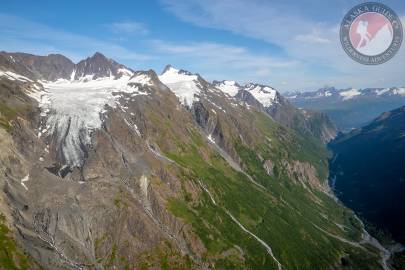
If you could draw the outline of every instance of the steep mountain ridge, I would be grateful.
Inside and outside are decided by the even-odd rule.
[[[173,71],[168,81],[151,71],[111,74],[110,62],[99,68],[90,67],[78,77],[59,78],[49,81],[31,71],[25,75],[16,72],[23,64],[16,64],[10,70],[8,64],[0,67],[0,121],[1,125],[0,184],[2,188],[0,208],[11,231],[7,236],[13,238],[26,259],[17,259],[13,262],[19,269],[33,269],[36,264],[45,269],[156,269],[160,268],[187,269],[379,269],[386,262],[375,248],[368,245],[361,224],[350,211],[337,203],[329,192],[327,181],[327,151],[317,138],[296,131],[275,121],[268,114],[224,93],[198,75],[183,71]],[[193,89],[192,103],[182,101],[191,96],[185,89]]]
[[[402,198],[405,191],[404,179],[405,175],[404,165],[405,139],[405,106],[395,110],[384,113],[368,125],[362,128],[341,136],[334,141],[330,146],[335,156],[331,168],[335,178],[335,186],[339,197],[353,209],[360,213],[366,220],[391,233],[398,242],[405,243],[405,236],[403,231],[404,223],[399,217],[405,214]]]
[[[112,59],[108,59],[103,55],[101,53],[97,52],[92,56],[75,64],[71,60],[60,54],[50,54],[47,56],[39,56],[23,53],[14,53],[0,52],[0,60],[1,66],[7,70],[12,71],[23,76],[37,80],[52,81],[63,79],[67,80],[94,79],[105,77],[111,77],[118,78],[123,75],[132,77],[133,71],[123,65],[119,64]]]
[[[73,72],[75,80],[88,76],[93,76],[90,78],[95,79],[105,77],[111,77],[118,78],[121,76],[131,76],[133,73],[133,71],[111,59],[107,59],[105,56],[98,52],[96,52],[93,56],[79,62],[75,67]]]
[[[235,82],[231,81],[215,81],[214,85],[225,93],[229,94],[233,94],[234,97],[259,110],[263,110],[275,120],[280,123],[301,133],[304,134],[316,137],[324,142],[328,142],[336,136],[336,128],[326,115],[311,110],[297,109],[284,97],[276,90],[269,86],[259,84],[251,83],[241,86]]]

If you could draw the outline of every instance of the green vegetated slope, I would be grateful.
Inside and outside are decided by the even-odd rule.
[[[200,237],[207,249],[205,256],[206,260],[214,262],[217,269],[277,269],[276,258],[284,269],[328,269],[332,268],[363,269],[379,269],[378,256],[375,250],[356,246],[361,237],[361,226],[349,211],[335,202],[333,198],[316,188],[312,188],[296,179],[287,171],[287,164],[293,161],[309,162],[315,166],[318,179],[327,180],[327,150],[316,140],[302,136],[277,124],[264,114],[256,112],[251,112],[245,115],[260,131],[253,144],[247,145],[237,134],[233,134],[232,143],[240,159],[243,169],[250,177],[231,168],[223,158],[209,147],[198,131],[190,127],[191,143],[178,142],[177,150],[166,154],[181,167],[180,177],[184,182],[191,181],[202,189],[200,195],[196,200],[185,189],[182,197],[170,201],[168,207],[173,214],[191,225],[195,233]],[[234,216],[245,228],[269,245],[272,249],[275,259],[270,256],[263,244],[241,228],[230,216]],[[271,160],[274,164],[274,176],[269,176],[263,167],[263,160]]]
[[[27,257],[20,251],[15,242],[8,228],[5,223],[5,216],[0,213],[0,269],[8,270],[29,269],[29,261]]]
[[[21,90],[23,86],[17,83],[1,78],[0,79],[0,127],[4,129],[8,132],[10,132],[12,128],[10,121],[14,119],[18,116],[24,115],[28,114],[29,109],[27,96],[24,95]]]

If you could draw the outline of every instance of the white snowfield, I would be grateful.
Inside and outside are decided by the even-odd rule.
[[[216,85],[216,88],[220,89],[224,93],[229,95],[232,97],[236,96],[239,90],[244,90],[250,92],[255,98],[258,101],[265,107],[269,107],[273,105],[276,101],[277,94],[277,90],[274,89],[268,86],[257,85],[253,84],[248,84],[244,86],[240,86],[234,81],[228,81],[226,80]]]
[[[126,70],[121,78],[107,77],[95,79],[88,75],[78,80],[70,80],[60,79],[54,82],[46,81],[40,81],[44,90],[38,90],[28,94],[39,101],[39,106],[41,110],[42,121],[38,136],[49,135],[55,135],[60,146],[67,165],[72,167],[81,166],[84,159],[84,153],[81,146],[91,145],[91,132],[102,127],[102,114],[106,112],[106,106],[114,108],[120,105],[119,100],[124,92],[132,96],[143,95],[148,94],[139,90],[138,86],[130,86],[127,84],[132,82],[143,83],[150,83],[144,76],[131,78],[133,72]]]
[[[145,74],[138,74],[138,75],[131,78],[128,82],[129,83],[138,83],[142,85],[153,85],[153,83],[150,77],[151,76],[149,76]]]
[[[240,89],[240,88],[235,81],[228,81],[226,80],[215,86],[223,92],[231,96],[232,97],[236,96],[236,95]]]
[[[405,88],[396,88],[392,90],[393,94],[398,95],[400,95],[405,96]]]
[[[181,73],[180,71],[172,67],[168,68],[163,74],[159,76],[160,81],[166,85],[178,98],[181,103],[186,106],[192,106],[193,102],[199,99],[199,95],[201,91],[201,86],[198,81],[198,75],[190,75]]]
[[[273,105],[276,101],[276,99],[277,91],[274,89],[268,86],[252,85],[248,85],[245,90],[249,91],[264,107],[269,107]]]
[[[329,92],[325,92],[325,96],[332,96],[332,93],[328,91]]]
[[[382,95],[386,93],[390,92],[391,89],[390,88],[386,88],[384,89],[379,89],[374,92],[379,96],[380,95]]]
[[[378,96],[383,95],[398,95],[405,96],[405,88],[387,88],[383,89],[377,89],[375,92]]]
[[[357,96],[363,94],[357,89],[350,89],[339,93],[343,98],[343,100],[348,100],[353,98]]]

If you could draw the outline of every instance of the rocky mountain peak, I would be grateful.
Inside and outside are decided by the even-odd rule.
[[[95,52],[93,56],[89,58],[94,59],[101,59],[109,61],[111,61],[111,59],[109,59],[103,55],[103,54],[99,52]]]
[[[166,65],[161,74],[161,75],[173,68],[173,66],[169,64],[167,65]]]
[[[7,69],[15,72],[21,75],[26,76],[37,79],[52,81],[61,78],[68,79],[73,69],[75,64],[71,60],[64,56],[60,54],[50,54],[46,56],[41,56],[33,55],[25,53],[15,53],[1,52],[0,54],[2,59],[0,64]]]
[[[106,57],[102,54],[97,52],[92,56],[87,58],[81,61],[76,65],[74,73],[72,76],[75,80],[79,80],[83,78],[94,79],[105,77],[111,77],[118,78],[124,75],[131,76],[133,75],[133,72],[128,68],[118,63],[113,60]]]

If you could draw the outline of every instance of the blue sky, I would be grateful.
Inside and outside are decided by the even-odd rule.
[[[17,1],[3,1],[0,10],[0,50],[26,52],[43,55],[51,53],[62,53],[76,62],[98,51],[134,69],[154,69],[159,74],[166,64],[198,73],[209,80],[233,79],[241,83],[254,82],[269,84],[283,91],[294,90],[313,90],[328,85],[342,88],[351,87],[378,87],[405,86],[405,50],[403,45],[398,54],[389,62],[378,66],[364,66],[355,62],[345,55],[340,45],[338,33],[340,22],[346,11],[361,1],[345,0],[326,1],[304,0],[200,0],[112,1],[36,1],[21,0]],[[401,0],[381,1],[395,10],[405,25],[405,1]]]

